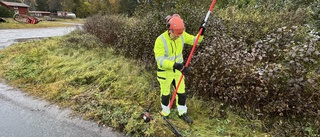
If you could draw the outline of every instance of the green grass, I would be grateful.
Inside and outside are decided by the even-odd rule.
[[[0,29],[14,29],[31,28],[37,28],[54,27],[60,27],[69,26],[73,24],[64,24],[67,23],[82,23],[85,21],[82,19],[58,19],[55,21],[42,21],[37,24],[29,24],[21,23],[17,22],[11,18],[6,18],[4,19],[8,22],[2,23],[0,23]]]
[[[84,118],[96,121],[98,124],[110,126],[129,135],[136,136],[174,136],[172,132],[165,126],[165,121],[159,116],[160,106],[159,92],[157,88],[156,78],[152,70],[145,70],[134,61],[114,54],[112,49],[102,48],[101,43],[93,39],[88,35],[82,35],[80,38],[76,33],[71,36],[50,38],[28,42],[15,44],[0,51],[0,77],[5,79],[11,84],[22,89],[31,95],[39,97],[60,105],[62,107],[69,107],[73,109],[75,113],[83,116]],[[189,110],[189,115],[194,121],[193,125],[188,125],[178,118],[176,108],[173,108],[169,118],[176,126],[184,136],[196,137],[221,136],[242,136],[255,137],[268,136],[263,130],[263,123],[258,120],[249,120],[242,118],[227,108],[226,113],[220,114],[220,103],[213,101],[205,101],[198,97],[189,97],[187,101]],[[144,123],[140,116],[143,111],[151,102],[155,102],[150,110],[154,120],[149,123]],[[77,45],[88,45],[86,38],[91,40],[92,47],[77,47]],[[78,42],[78,44],[71,43]]]

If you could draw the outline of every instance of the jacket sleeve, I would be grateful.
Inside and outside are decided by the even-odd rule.
[[[183,33],[185,39],[185,43],[191,45],[193,45],[197,37],[186,32]],[[200,42],[202,42],[204,36],[200,36],[199,40],[198,41],[198,46]]]
[[[174,62],[169,60],[165,57],[165,50],[164,45],[160,37],[158,37],[155,42],[154,49],[155,58],[157,63],[158,68],[164,70],[172,70],[173,68]]]

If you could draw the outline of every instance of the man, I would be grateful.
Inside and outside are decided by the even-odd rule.
[[[166,21],[168,30],[163,33],[156,39],[154,47],[155,58],[157,63],[158,68],[157,73],[157,79],[160,83],[161,97],[161,105],[162,109],[161,114],[164,116],[168,116],[170,113],[169,102],[170,104],[170,88],[171,84],[176,88],[179,80],[182,74],[185,75],[189,74],[190,69],[183,64],[183,55],[182,53],[184,44],[192,45],[196,39],[196,37],[185,32],[185,29],[183,21],[177,13],[171,16],[167,16]],[[180,86],[177,92],[176,101],[179,117],[188,123],[192,123],[192,121],[187,115],[186,97],[185,88],[185,83],[184,79],[180,82]],[[205,29],[203,27],[203,30],[199,40],[200,43],[203,38],[203,34]]]

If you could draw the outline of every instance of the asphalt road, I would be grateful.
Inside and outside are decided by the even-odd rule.
[[[111,128],[103,127],[98,127],[98,124],[91,121],[85,121],[80,118],[75,116],[71,117],[71,110],[67,109],[61,109],[57,106],[41,100],[33,98],[27,95],[21,91],[1,82],[0,85],[0,137],[122,137],[121,133],[114,132]]]
[[[50,37],[59,36],[67,34],[76,29],[81,29],[82,27],[78,25],[74,25],[76,26],[61,27],[45,28],[39,28],[19,29],[0,29],[0,50],[11,45],[12,44],[23,41],[29,39],[34,39]]]

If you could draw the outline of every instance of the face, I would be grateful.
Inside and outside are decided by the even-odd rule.
[[[183,31],[182,32],[178,34],[175,34],[171,31],[173,30],[169,30],[170,37],[172,40],[176,40],[177,39],[182,35]]]
[[[173,40],[175,40],[179,38],[180,37],[174,34],[175,33],[170,33],[170,38]]]

